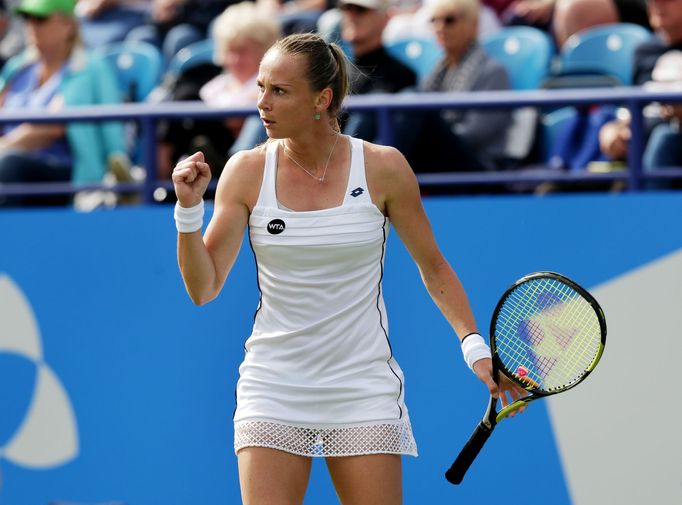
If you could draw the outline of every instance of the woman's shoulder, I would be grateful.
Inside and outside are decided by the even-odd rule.
[[[230,157],[223,170],[220,179],[220,184],[224,184],[237,185],[241,187],[255,185],[259,186],[262,179],[265,163],[268,142],[248,150],[239,151]]]
[[[474,82],[472,84],[471,91],[486,90],[504,90],[511,89],[510,77],[507,68],[498,60],[488,55],[483,50]]]
[[[0,74],[0,78],[2,81],[2,85],[3,89],[7,81],[11,80],[19,73],[25,70],[37,61],[37,55],[35,51],[29,48],[11,57],[4,65]]]
[[[267,151],[272,141],[269,141],[246,150],[239,151],[229,158],[228,164],[231,162],[245,170],[258,166],[263,167]]]
[[[402,157],[402,153],[396,148],[392,146],[375,143],[359,139],[355,139],[356,141],[360,140],[363,144],[366,162],[368,158],[377,159],[383,161],[389,161],[394,158],[398,157]]]
[[[64,77],[67,82],[76,81],[102,82],[103,81],[118,85],[118,80],[115,66],[102,55],[94,51],[91,51],[77,45],[73,50],[69,58]]]
[[[96,74],[103,70],[101,69],[111,70],[110,65],[106,60],[105,57],[93,51],[88,50],[80,46],[76,46],[71,53],[68,64],[68,70],[72,73],[77,73],[86,72]]]
[[[402,195],[408,194],[417,187],[415,174],[403,154],[394,147],[364,141],[365,174],[372,198],[376,206],[385,214],[386,202]]]
[[[412,172],[404,155],[395,147],[378,144],[363,140],[365,165],[367,172],[379,178],[393,178],[407,171]]]

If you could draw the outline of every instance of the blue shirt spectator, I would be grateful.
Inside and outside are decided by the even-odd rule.
[[[4,109],[31,107],[43,107],[54,110],[67,106],[120,102],[120,95],[115,75],[105,62],[85,52],[81,45],[78,24],[74,15],[75,0],[24,0],[15,11],[25,19],[27,49],[7,62],[0,76],[0,102]],[[78,183],[97,182],[103,178],[110,160],[126,156],[122,126],[118,123],[85,123],[75,122],[71,124],[21,123],[4,129],[0,142],[0,183],[71,181]],[[22,203],[17,200],[6,200],[5,203]]]

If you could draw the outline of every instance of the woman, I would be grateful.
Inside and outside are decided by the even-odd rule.
[[[491,110],[473,109],[430,111],[422,115],[422,127],[415,126],[416,115],[410,114],[401,128],[406,140],[400,140],[400,144],[409,155],[416,172],[466,171],[492,171],[505,168],[507,161],[507,137],[512,118],[511,111],[506,109]],[[502,64],[489,57],[477,42],[478,24],[480,4],[477,0],[435,0],[430,3],[432,27],[438,43],[444,50],[444,57],[424,82],[421,89],[427,92],[462,92],[510,89],[509,77]]]
[[[86,53],[81,44],[77,21],[74,15],[75,4],[74,0],[25,0],[15,10],[25,19],[27,50],[10,60],[3,68],[0,80],[0,102],[4,111],[48,108],[54,110],[64,106],[115,103],[121,100],[116,76],[104,61]],[[72,180],[77,183],[99,182],[104,175],[108,163],[122,166],[127,160],[121,124],[105,123],[90,124],[75,122],[68,124],[5,124],[0,139],[0,183],[45,182],[64,182]],[[9,199],[6,203],[18,203]]]
[[[175,214],[178,231],[178,260],[187,290],[194,303],[203,304],[217,297],[236,258],[247,224],[256,258],[261,299],[240,371],[235,418],[235,444],[244,504],[302,504],[313,456],[324,457],[342,504],[382,503],[395,505],[402,502],[400,454],[416,455],[402,384],[402,373],[391,352],[380,285],[386,234],[391,221],[417,263],[428,290],[461,339],[468,335],[463,346],[466,361],[494,395],[499,391],[491,376],[490,352],[478,333],[462,286],[434,242],[412,170],[397,150],[340,135],[336,118],[348,86],[346,65],[341,49],[313,34],[291,35],[277,42],[266,54],[260,65],[258,110],[271,140],[264,145],[231,157],[218,183],[213,217],[202,240],[203,195],[210,179],[210,169],[199,152],[175,166],[173,178],[178,199]],[[517,398],[522,392],[505,381],[501,389]]]
[[[207,69],[197,68],[189,71],[176,87],[173,100],[201,100],[208,105],[217,107],[246,106],[255,104],[257,97],[256,77],[260,61],[267,50],[281,35],[281,28],[278,21],[259,10],[251,0],[229,6],[213,23],[214,61],[221,69],[221,73],[207,81],[193,82],[198,78],[202,78]],[[231,147],[238,138],[252,148],[260,138],[251,139],[251,129],[240,139],[244,118],[233,117],[222,120],[193,120],[186,118],[181,121],[161,123],[161,138],[158,151],[159,176],[162,180],[170,178],[173,166],[179,159],[196,150],[202,150],[209,158],[213,167],[218,170],[225,164]]]

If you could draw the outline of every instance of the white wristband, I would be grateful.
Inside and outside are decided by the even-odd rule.
[[[192,207],[187,208],[180,206],[179,202],[175,204],[174,217],[176,224],[177,231],[181,233],[190,233],[201,230],[203,225],[204,207],[204,202],[202,198],[199,204]]]
[[[466,336],[465,336],[461,344],[461,347],[464,359],[470,369],[473,370],[474,363],[485,358],[491,358],[491,351],[481,335],[477,333],[472,333]]]

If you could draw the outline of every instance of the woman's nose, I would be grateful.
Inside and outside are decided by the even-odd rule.
[[[269,110],[269,103],[267,99],[267,93],[265,92],[261,92],[258,97],[257,102],[257,108],[263,110]]]

